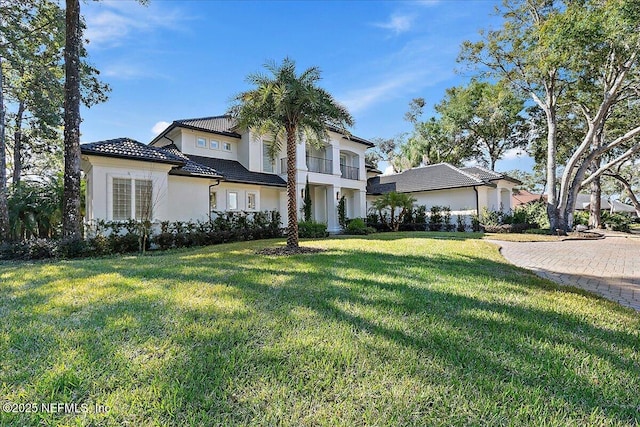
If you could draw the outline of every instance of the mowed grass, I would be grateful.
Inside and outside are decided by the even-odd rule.
[[[559,287],[504,262],[495,246],[474,236],[421,233],[398,233],[307,241],[302,245],[326,248],[324,253],[286,257],[254,255],[255,249],[284,243],[280,241],[247,242],[145,256],[28,264],[0,264],[0,400],[16,404],[67,403],[86,404],[89,410],[76,413],[0,413],[0,425],[139,426],[289,425],[395,425],[637,425],[640,421],[640,314],[580,291]],[[95,413],[95,405],[107,405],[107,412]]]

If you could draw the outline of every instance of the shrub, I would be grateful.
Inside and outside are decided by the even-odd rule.
[[[313,221],[303,221],[298,223],[298,232],[300,238],[311,238],[326,237],[328,236],[326,224]]]
[[[602,217],[602,221],[606,227],[614,231],[629,232],[630,228],[631,220],[629,217],[619,213],[613,213],[603,212]]]
[[[367,227],[367,226],[364,220],[360,218],[356,218],[349,221],[344,234],[353,235],[364,235],[371,234],[371,232],[375,232],[375,229],[371,227]]]
[[[87,248],[88,246],[86,241],[80,238],[66,238],[59,241],[57,247],[57,255],[62,258],[78,258],[87,255]]]
[[[442,207],[438,206],[432,206],[430,210],[431,214],[429,220],[429,227],[430,231],[440,231],[444,223],[444,218],[442,214]]]
[[[462,215],[458,214],[456,218],[456,230],[459,232],[465,232],[467,226],[465,217]]]

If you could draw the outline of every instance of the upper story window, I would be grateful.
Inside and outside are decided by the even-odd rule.
[[[211,149],[215,149],[215,150],[219,149],[220,145],[220,142],[212,139],[212,140],[209,141],[209,148]]]
[[[206,148],[207,146],[207,142],[206,138],[204,138],[198,137],[196,140],[196,146],[199,148]]]
[[[232,149],[231,143],[227,142],[223,142],[222,145],[222,149],[225,151],[229,151],[229,153]]]
[[[263,141],[263,148],[262,152],[263,160],[263,171],[273,173],[275,170],[275,164],[274,160],[271,159],[269,152],[272,142],[267,141]]]

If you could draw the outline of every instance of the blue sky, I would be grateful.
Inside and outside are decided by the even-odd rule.
[[[498,26],[500,21],[493,12],[498,0],[352,1],[193,1],[152,0],[147,7],[127,0],[80,3],[87,23],[85,38],[91,40],[87,47],[91,61],[102,73],[102,78],[112,86],[109,102],[83,110],[82,141],[89,142],[119,137],[128,137],[147,143],[172,120],[224,114],[234,95],[249,88],[244,77],[260,70],[268,60],[280,61],[287,56],[295,60],[300,70],[312,66],[321,67],[323,80],[320,84],[351,110],[356,122],[353,133],[364,138],[391,137],[412,129],[403,117],[412,98],[423,97],[430,108],[442,99],[446,88],[468,82],[469,74],[455,62],[461,42],[468,39],[478,39],[478,29]],[[497,163],[497,170],[530,169],[533,161],[509,152],[508,158]],[[426,117],[433,112],[427,108]]]

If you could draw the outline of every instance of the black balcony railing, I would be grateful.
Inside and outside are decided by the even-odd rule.
[[[307,167],[310,172],[314,172],[326,174],[333,174],[332,167],[332,160],[321,158],[306,156]]]
[[[357,167],[348,166],[340,164],[341,172],[341,177],[347,179],[358,180],[359,178],[359,168]]]

